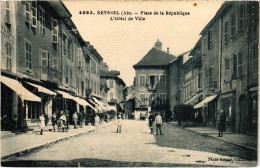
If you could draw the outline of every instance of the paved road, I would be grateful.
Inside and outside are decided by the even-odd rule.
[[[215,139],[201,136],[187,130],[165,124],[164,123],[163,129],[164,135],[159,135],[157,136],[149,133],[149,129],[145,121],[141,121],[123,120],[123,131],[121,134],[115,133],[116,129],[116,125],[112,125],[98,130],[98,131],[57,143],[48,147],[34,152],[30,154],[14,158],[8,161],[2,162],[2,166],[52,166],[64,166],[68,167],[73,166],[96,166],[94,167],[103,166],[180,166],[256,166],[256,161],[246,161],[242,158],[236,158],[242,155],[238,152],[230,153],[225,150],[242,150],[240,149],[226,144]],[[223,149],[217,145],[224,145]]]

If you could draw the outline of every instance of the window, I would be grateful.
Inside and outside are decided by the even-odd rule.
[[[58,61],[59,60],[55,59],[53,61],[53,69],[57,70],[58,72]]]
[[[113,99],[114,99],[113,94],[114,93],[110,93],[110,100]]]
[[[109,84],[110,88],[111,88],[115,87],[112,85],[114,85],[114,81],[113,80],[109,80]]]
[[[148,81],[147,81],[149,85],[149,89],[152,90],[154,90],[156,87],[156,75],[149,75]]]
[[[6,1],[5,4],[5,23],[11,24],[9,23],[11,23],[10,18],[10,8],[9,4],[10,6],[9,1]]]
[[[37,2],[36,1],[32,1],[31,16],[32,14],[32,27],[36,28],[37,26]]]
[[[58,21],[56,19],[52,19],[52,42],[54,43],[58,43],[58,29],[59,31]]]
[[[94,60],[90,60],[91,64],[91,72],[95,74],[98,72],[96,72],[97,70],[97,65],[95,61]]]
[[[212,36],[212,30],[208,30],[208,50],[209,50],[213,49],[213,45]]]
[[[26,120],[27,119],[37,119],[39,118],[40,108],[37,108],[40,106],[38,102],[24,101],[25,106],[24,106],[27,113],[25,113]]]
[[[67,54],[68,58],[71,58],[72,52],[72,43],[70,38],[68,38],[68,44],[67,42],[68,47],[67,45],[68,52],[68,56]]]
[[[235,79],[237,76],[237,55],[235,54],[233,54],[233,70],[232,79]]]
[[[64,74],[65,78],[65,82],[68,83],[69,82],[68,77],[68,65],[65,65],[65,70]]]
[[[162,104],[166,104],[166,93],[159,93],[159,98],[160,102],[158,103]]]
[[[26,62],[26,67],[27,71],[31,71],[32,69],[32,50],[31,43],[27,41],[25,41],[25,48]]]
[[[231,78],[230,73],[231,72],[230,69],[230,59],[226,58],[225,61],[225,79],[226,81],[230,81]]]
[[[164,75],[160,75],[159,85],[161,86],[165,86],[166,84],[166,76]]]
[[[224,22],[224,42],[227,43],[229,42],[229,31],[228,33],[229,29],[229,20],[228,20]]]
[[[243,60],[242,51],[241,51],[239,52],[238,52],[237,67],[237,72],[238,70],[237,74],[239,78],[240,77],[243,75]]]
[[[97,88],[95,87],[97,87],[96,82],[95,80],[94,82],[94,87],[93,91],[94,89],[94,94],[96,94],[96,92]]]
[[[140,86],[145,86],[146,82],[145,81],[145,77],[147,76],[143,75],[139,75],[140,82],[139,80],[140,84]]]
[[[82,67],[82,48],[78,48],[78,67]]]
[[[209,67],[208,70],[208,77],[209,87],[212,87],[213,81],[213,67]]]
[[[25,21],[29,23],[30,21],[30,11],[31,7],[29,6],[31,5],[30,2],[26,1],[25,4]]]
[[[238,21],[239,29],[240,31],[244,29],[244,3],[243,2],[239,5],[238,16]]]
[[[236,24],[235,26],[236,22],[235,19],[236,21],[235,14],[236,13],[232,13],[231,16],[231,37],[232,39],[235,35],[236,31]]]
[[[7,42],[6,42],[5,46],[6,52],[6,69],[11,70],[12,66],[11,61],[11,44]]]
[[[252,72],[254,73],[258,73],[258,46],[256,45],[254,45],[253,48],[252,63]]]
[[[73,72],[71,68],[70,71],[70,81],[71,85],[72,83],[73,79],[72,81],[73,76]]]
[[[81,91],[83,97],[84,95],[84,82],[82,80],[81,85]]]
[[[62,37],[63,45],[63,55],[66,56],[67,52],[67,36],[64,32],[63,35],[63,39]]]
[[[48,65],[48,51],[44,50],[40,50],[41,60],[41,64],[42,66],[47,67]]]
[[[40,24],[39,25],[40,29],[40,33],[44,36],[45,36],[45,13],[44,9],[40,6],[39,7],[39,22]]]

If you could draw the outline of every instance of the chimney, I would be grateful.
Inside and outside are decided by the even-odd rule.
[[[167,53],[169,53],[169,47],[167,47]]]
[[[155,48],[160,49],[161,51],[162,47],[162,44],[159,40],[158,38],[157,41],[155,43]]]

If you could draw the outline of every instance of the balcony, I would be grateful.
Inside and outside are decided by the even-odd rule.
[[[34,69],[34,74],[36,79],[45,80],[52,82],[59,83],[61,83],[62,79],[62,75],[61,72],[57,71],[57,70],[50,67],[44,66],[35,66]]]
[[[148,85],[148,89],[149,91],[153,91],[156,90],[156,85]]]

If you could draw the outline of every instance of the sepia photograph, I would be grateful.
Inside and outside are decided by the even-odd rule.
[[[8,167],[258,167],[258,121],[259,39],[259,1],[203,1],[139,0],[89,1],[55,0],[50,1],[32,0],[30,1],[1,1],[1,73],[0,77],[1,89],[1,167]]]

